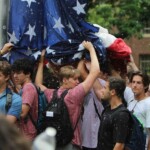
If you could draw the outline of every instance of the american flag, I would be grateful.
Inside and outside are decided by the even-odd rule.
[[[97,53],[100,58],[101,62],[105,62],[106,53],[105,49],[102,44],[101,41],[94,33],[98,31],[98,28],[89,23],[85,22],[86,13],[86,9],[88,5],[88,0],[10,0],[9,9],[10,9],[9,14],[8,28],[7,32],[8,38],[8,42],[14,43],[15,47],[11,52],[5,56],[12,64],[17,58],[28,57],[37,60],[39,57],[43,48],[46,48],[46,58],[56,64],[60,65],[64,64],[68,64],[80,60],[85,51],[81,43],[85,40],[92,42],[96,49]]]

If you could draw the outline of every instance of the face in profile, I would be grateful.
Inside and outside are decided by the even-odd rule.
[[[63,85],[64,84],[69,88],[67,89],[71,89],[75,87],[79,84],[79,75],[75,75],[74,77],[70,77],[69,79],[64,79]]]
[[[102,90],[101,91],[101,96],[102,100],[108,101],[109,100],[110,100],[111,95],[110,95],[109,82],[106,82]]]

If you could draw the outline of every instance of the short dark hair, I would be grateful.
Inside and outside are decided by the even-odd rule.
[[[31,59],[24,58],[22,59],[20,59],[16,60],[12,66],[12,71],[14,72],[18,72],[23,71],[24,74],[29,74],[30,72],[31,76],[31,78],[34,70],[34,65],[33,61],[29,60]]]
[[[135,71],[137,72],[133,72],[131,76],[130,81],[131,83],[133,80],[134,76],[140,76],[142,78],[142,82],[145,88],[145,92],[147,92],[149,87],[150,79],[149,81],[149,76],[146,74],[139,71]]]
[[[126,84],[124,80],[118,77],[111,77],[108,79],[109,85],[109,89],[111,90],[115,90],[117,96],[123,100],[124,100],[124,93],[126,86]]]
[[[6,61],[0,61],[0,70],[5,77],[6,75],[6,77],[11,75],[11,68],[10,64]]]

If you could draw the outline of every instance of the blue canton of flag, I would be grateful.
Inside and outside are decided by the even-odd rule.
[[[9,16],[8,35],[8,41],[16,45],[15,46],[15,47],[11,54],[9,58],[11,63],[13,63],[13,61],[19,58],[31,56],[30,55],[33,53],[37,50],[40,50],[43,46],[43,40],[44,24],[43,17],[44,19],[43,4],[43,0],[10,0],[10,11]]]
[[[9,55],[11,62],[21,57],[34,57],[35,61],[40,56],[41,52],[40,52],[42,48],[46,47],[46,56],[48,60],[54,63],[59,65],[71,63],[80,60],[83,54],[84,49],[81,43],[85,40],[91,41],[95,47],[102,62],[105,60],[105,50],[99,38],[93,34],[99,30],[92,25],[84,21],[86,14],[87,0],[27,0],[11,0],[10,7],[10,13],[9,28],[8,32],[9,42],[15,43],[15,50],[11,52],[11,55]]]

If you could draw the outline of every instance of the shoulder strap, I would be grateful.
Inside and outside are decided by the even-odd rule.
[[[100,120],[102,119],[100,114],[99,113],[94,99],[93,98],[94,107],[97,114]]]
[[[68,92],[68,90],[66,90],[61,94],[61,98],[64,99]]]
[[[7,113],[10,108],[12,103],[12,93],[10,89],[8,87],[6,90],[6,102],[5,109]]]

